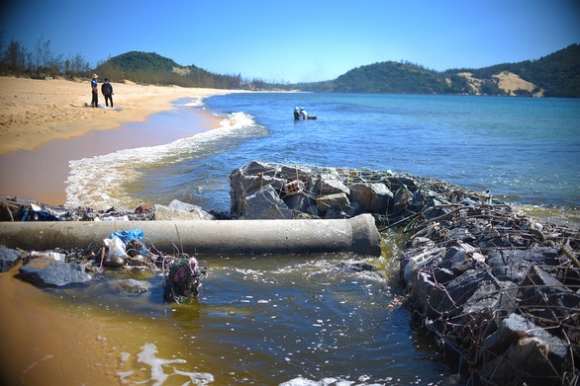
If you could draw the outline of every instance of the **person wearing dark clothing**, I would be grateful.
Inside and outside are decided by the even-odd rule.
[[[294,119],[296,120],[300,120],[300,113],[298,107],[295,107],[294,114]]]
[[[98,75],[94,73],[92,79],[91,83],[92,95],[91,105],[94,109],[98,107],[98,88],[97,81]]]
[[[113,100],[112,95],[114,95],[113,92],[113,88],[111,84],[109,83],[107,78],[105,78],[104,82],[101,87],[101,91],[105,98],[106,105],[107,107],[109,106],[108,102],[110,99],[111,104],[111,108],[113,108]]]

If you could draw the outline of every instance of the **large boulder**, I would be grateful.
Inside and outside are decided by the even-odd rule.
[[[316,184],[317,190],[319,194],[324,195],[343,193],[346,195],[350,195],[350,189],[339,180],[338,180],[332,175],[322,175],[320,179]]]
[[[129,278],[130,279],[123,279],[113,280],[108,283],[110,290],[120,293],[141,294],[150,291],[152,287],[152,284],[146,281]]]
[[[490,253],[487,259],[487,263],[492,269],[494,276],[501,280],[508,280],[520,284],[526,279],[531,265],[556,266],[559,264],[558,257],[558,249],[547,247],[534,248],[522,250],[499,250]]]
[[[271,186],[267,185],[254,193],[246,197],[246,202],[245,219],[292,219],[293,215],[292,212],[279,196],[277,191]]]
[[[392,203],[394,196],[393,194],[384,183],[358,183],[350,186],[351,196],[351,201],[357,202],[364,211],[374,213],[386,214],[390,203]]]
[[[523,384],[521,374],[534,374],[526,380],[525,385],[549,385],[562,384],[559,371],[569,351],[568,346],[563,340],[549,333],[529,320],[517,314],[511,313],[508,318],[503,320],[498,330],[492,334],[483,342],[479,359],[479,375],[491,384]]]
[[[215,217],[196,205],[185,203],[175,199],[168,206],[160,205],[155,205],[155,216],[156,220],[215,220]]]
[[[309,206],[316,205],[316,201],[308,195],[304,193],[296,193],[298,194],[286,195],[283,199],[287,206],[293,210],[303,212],[308,212]]]
[[[20,268],[18,277],[23,280],[39,286],[48,287],[60,287],[69,285],[86,283],[92,280],[92,276],[85,272],[85,266],[81,264],[66,263],[48,258],[40,258],[31,260]]]
[[[18,264],[22,261],[22,253],[16,250],[3,247],[0,247],[0,272],[8,272],[10,269]]]
[[[350,202],[346,193],[336,193],[319,196],[316,200],[317,206],[320,213],[325,213],[328,209],[333,209],[339,212],[349,210]]]

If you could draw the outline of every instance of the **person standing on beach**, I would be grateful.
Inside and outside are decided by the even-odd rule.
[[[98,76],[97,74],[93,74],[92,81],[91,80],[92,96],[91,105],[94,109],[98,107],[98,87],[97,80]]]
[[[110,99],[111,104],[111,108],[113,108],[113,102],[112,95],[114,95],[112,85],[109,83],[107,78],[105,78],[103,83],[101,87],[101,91],[104,96],[107,108],[109,106],[108,102]]]

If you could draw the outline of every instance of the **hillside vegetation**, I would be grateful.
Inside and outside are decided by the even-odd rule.
[[[503,95],[565,97],[580,98],[580,46],[575,44],[538,60],[515,63],[507,63],[479,69],[454,69],[441,72],[426,69],[420,66],[406,62],[402,63],[390,61],[363,66],[351,70],[332,81],[294,85],[299,89],[307,91],[327,92],[368,93],[456,94],[479,95]],[[520,82],[504,82],[509,77]]]
[[[216,74],[191,64],[183,66],[170,59],[155,53],[133,51],[103,60],[93,69],[80,53],[66,58],[53,52],[50,47],[50,40],[39,39],[34,51],[30,51],[14,39],[5,47],[0,31],[0,75],[27,76],[42,79],[48,76],[89,77],[94,72],[117,83],[126,79],[137,83],[225,89],[240,88],[256,90],[296,90],[318,92],[357,93],[459,94],[468,95],[535,96],[580,98],[580,46],[575,44],[539,59],[513,63],[506,63],[478,69],[464,68],[438,72],[413,63],[388,61],[357,67],[333,80],[319,82],[294,84],[284,83],[270,83],[260,79],[243,80],[241,74],[233,75]]]
[[[241,83],[241,75],[225,75],[215,74],[195,66],[196,65],[182,66],[172,60],[155,53],[148,53],[136,51],[132,51],[127,53],[110,58],[106,61],[99,64],[95,70],[96,72],[116,81],[121,81],[125,79],[140,83],[154,84],[175,85],[186,87],[196,87],[226,89],[233,88],[239,88]]]

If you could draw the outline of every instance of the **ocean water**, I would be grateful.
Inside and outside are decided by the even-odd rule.
[[[580,101],[573,99],[554,99],[413,95],[322,94],[309,93],[244,93],[212,97],[205,100],[183,100],[176,104],[181,113],[203,109],[223,118],[222,128],[155,147],[126,150],[89,159],[72,161],[67,192],[67,205],[87,205],[95,207],[115,205],[130,208],[143,204],[168,203],[175,198],[220,211],[229,211],[230,200],[228,174],[236,168],[252,160],[362,169],[389,170],[445,180],[476,190],[490,189],[495,196],[516,205],[554,207],[566,211],[577,211],[580,204]],[[316,120],[294,121],[291,114],[295,106],[304,107]],[[171,130],[160,122],[158,130]]]
[[[177,113],[187,126],[188,115],[204,110],[222,118],[220,128],[158,146],[127,150],[71,162],[66,204],[70,205],[134,208],[142,204],[166,204],[175,198],[219,211],[230,211],[229,172],[251,160],[407,172],[418,176],[439,178],[477,190],[490,189],[495,196],[516,205],[545,208],[561,215],[577,211],[580,203],[580,100],[442,96],[319,94],[293,93],[248,93],[213,97],[203,100],[193,98],[176,102]],[[163,385],[204,384],[229,385],[251,384],[268,385],[458,385],[457,364],[446,362],[436,343],[411,325],[411,312],[401,305],[402,289],[398,282],[398,258],[403,243],[396,232],[390,232],[384,237],[383,256],[372,259],[343,254],[296,256],[197,256],[209,272],[197,300],[189,305],[162,305],[161,278],[157,275],[146,276],[154,289],[148,294],[121,296],[98,284],[86,289],[54,290],[56,306],[65,312],[89,314],[122,337],[109,354],[119,358],[119,382]],[[362,260],[379,266],[379,275],[337,269],[339,262]],[[318,119],[294,122],[292,112],[295,106],[303,107]],[[171,120],[156,116],[160,131],[171,130]]]

